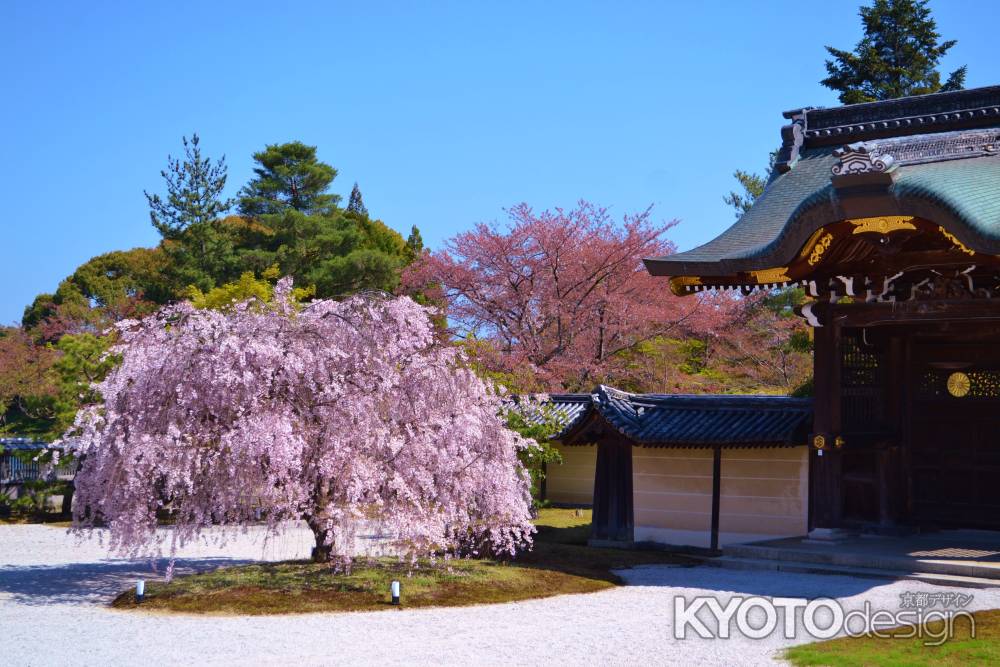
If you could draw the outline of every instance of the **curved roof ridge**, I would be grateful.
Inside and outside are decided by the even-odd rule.
[[[595,397],[594,406],[605,418],[611,424],[624,435],[628,435],[628,431],[638,427],[642,416],[634,405],[635,394],[623,391],[600,383],[595,390],[594,397]]]
[[[554,437],[574,439],[588,429],[589,420],[596,417],[607,427],[640,446],[713,446],[717,444],[746,447],[786,446],[805,444],[804,430],[812,415],[812,399],[777,395],[741,394],[641,394],[624,391],[601,384],[589,394],[549,395],[566,419],[564,429]],[[560,396],[570,399],[561,403],[553,398]]]

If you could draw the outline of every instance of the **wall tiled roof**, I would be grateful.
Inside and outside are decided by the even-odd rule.
[[[603,422],[636,444],[647,447],[773,447],[802,445],[806,443],[807,432],[812,418],[812,400],[781,396],[632,394],[601,385],[590,394],[555,394],[550,396],[551,403],[559,415],[565,415],[564,428],[554,439],[577,442],[586,441],[588,427],[595,420]]]
[[[0,438],[0,451],[40,451],[50,446],[49,443],[35,440],[31,438],[15,437],[17,438]]]

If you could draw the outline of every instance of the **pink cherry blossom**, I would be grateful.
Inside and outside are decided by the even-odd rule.
[[[226,312],[198,310],[183,302],[141,320],[118,324],[120,364],[97,387],[104,403],[83,409],[67,442],[82,464],[76,479],[75,519],[81,531],[99,518],[109,529],[111,549],[126,556],[162,553],[164,538],[157,538],[157,511],[169,506],[177,523],[169,533],[170,550],[200,536],[209,526],[245,526],[262,512],[270,532],[279,533],[287,520],[305,520],[316,535],[315,558],[337,557],[336,545],[349,542],[360,524],[375,525],[401,553],[412,557],[484,548],[511,554],[531,543],[529,484],[517,451],[536,444],[507,429],[500,415],[502,395],[466,367],[459,351],[436,337],[429,311],[408,298],[366,294],[341,301],[319,300],[298,309],[290,296],[291,280],[281,280],[272,305],[248,301]]]
[[[481,224],[448,240],[441,251],[424,254],[403,273],[403,287],[447,302],[449,320],[459,335],[488,343],[477,347],[478,360],[489,370],[531,379],[512,382],[520,390],[587,391],[600,382],[630,382],[627,357],[645,342],[661,337],[705,336],[728,320],[735,301],[724,298],[682,298],[672,295],[665,279],[651,276],[642,265],[642,258],[671,254],[675,246],[664,237],[675,223],[654,224],[649,210],[614,221],[607,210],[582,201],[576,208],[535,211],[524,203],[510,209],[508,224]]]

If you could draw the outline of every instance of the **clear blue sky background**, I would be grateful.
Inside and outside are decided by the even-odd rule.
[[[0,3],[0,121],[4,131],[0,186],[3,256],[0,265],[0,323],[15,322],[35,294],[51,290],[86,259],[109,250],[156,245],[142,190],[161,191],[160,171],[184,134],[200,133],[205,151],[228,158],[232,194],[250,177],[251,153],[267,144],[297,139],[319,147],[319,157],[341,170],[334,189],[345,196],[358,180],[370,212],[405,234],[415,223],[431,247],[478,221],[502,218],[504,208],[523,200],[538,208],[571,205],[581,197],[612,208],[616,215],[653,206],[656,217],[682,221],[671,234],[682,250],[704,242],[733,222],[733,212],[721,202],[736,168],[760,170],[779,141],[780,111],[805,105],[836,105],[836,96],[821,86],[825,44],[851,49],[859,37],[858,0],[737,2],[394,3],[368,2],[35,2],[10,0]],[[998,0],[937,0],[932,3],[942,36],[959,40],[943,69],[969,65],[969,87],[1000,83],[996,33],[1000,12]]]

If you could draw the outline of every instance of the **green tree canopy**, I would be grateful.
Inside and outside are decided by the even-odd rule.
[[[165,200],[158,195],[143,191],[150,206],[151,222],[164,238],[175,238],[192,225],[210,222],[223,214],[232,207],[232,200],[222,199],[221,194],[226,184],[227,170],[224,156],[216,162],[202,157],[199,136],[195,133],[190,140],[182,136],[185,155],[183,160],[168,156],[168,168],[160,172],[166,184],[167,192]]]
[[[412,258],[416,258],[423,252],[424,246],[422,236],[418,228],[414,224],[411,228],[409,236],[407,237],[406,244],[411,254]]]
[[[338,173],[335,168],[316,159],[316,146],[308,146],[298,141],[268,145],[265,150],[255,153],[252,158],[259,165],[254,168],[255,177],[240,191],[239,210],[244,216],[255,217],[272,214],[279,214],[291,209],[307,214],[332,212],[339,202],[340,196],[326,192]]]
[[[162,305],[171,299],[172,295],[162,276],[168,260],[162,248],[135,248],[127,251],[115,251],[94,257],[76,269],[60,289],[75,289],[95,306],[123,311],[140,300]]]
[[[942,57],[956,44],[956,40],[939,41],[940,37],[926,0],[875,0],[872,6],[859,9],[865,33],[852,52],[826,46],[833,59],[826,62],[828,77],[821,82],[825,86],[838,92],[840,100],[844,105],[961,89],[964,85],[966,67],[962,66],[950,74],[943,85],[937,68]]]
[[[228,311],[236,305],[249,299],[255,299],[261,304],[269,304],[273,302],[275,285],[280,276],[280,272],[277,266],[272,266],[263,272],[260,278],[256,277],[253,272],[244,272],[237,281],[221,285],[205,293],[195,287],[190,288],[188,297],[195,308]],[[294,287],[291,296],[292,302],[297,304],[313,296],[315,289]]]
[[[108,339],[98,335],[121,318],[144,316],[161,305],[189,297],[200,307],[225,308],[235,300],[255,296],[267,303],[277,276],[291,275],[295,281],[297,299],[341,297],[367,289],[394,291],[401,273],[423,246],[415,226],[408,240],[380,220],[370,219],[357,188],[352,211],[337,208],[338,197],[327,192],[337,170],[316,160],[316,149],[298,142],[268,146],[253,156],[258,165],[253,179],[241,192],[241,215],[224,215],[230,204],[217,198],[225,183],[225,164],[202,157],[197,136],[184,141],[185,159],[170,158],[163,173],[168,192],[165,199],[148,194],[153,222],[163,237],[158,247],[103,253],[78,266],[52,293],[40,294],[25,309],[20,328],[0,329],[0,424],[24,433],[58,435],[68,424],[92,380],[106,371]]]
[[[308,215],[296,210],[290,210],[280,215],[266,216],[260,220],[271,232],[258,257],[270,256],[283,275],[292,275],[298,285],[315,285],[319,298],[340,297],[365,289],[394,290],[398,282],[400,270],[412,259],[406,243],[400,234],[380,221],[338,211],[325,215]]]
[[[360,189],[356,181],[355,182],[350,195],[348,205],[346,210],[351,213],[355,213],[368,218],[368,211],[364,203]]]

